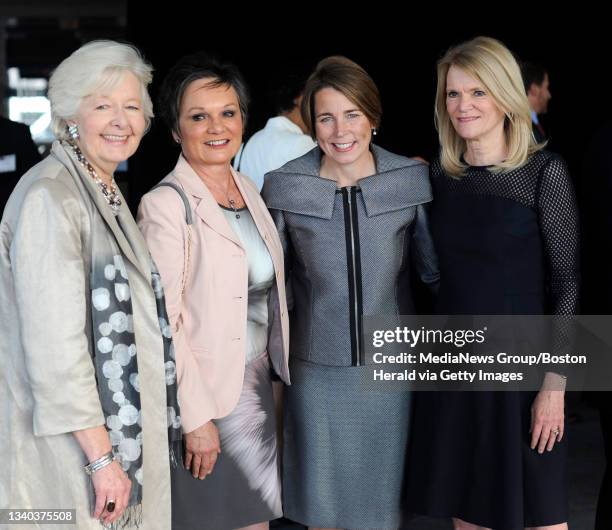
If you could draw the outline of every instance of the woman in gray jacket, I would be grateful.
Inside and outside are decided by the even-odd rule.
[[[287,517],[313,528],[390,529],[400,526],[400,501],[410,417],[410,401],[405,393],[364,391],[365,356],[362,341],[362,316],[367,315],[395,315],[414,312],[409,276],[413,264],[423,282],[434,286],[439,276],[424,207],[432,198],[427,165],[386,151],[370,143],[380,123],[382,111],[378,89],[367,73],[358,65],[343,57],[330,57],[320,62],[306,84],[301,111],[319,146],[307,154],[266,175],[263,194],[275,220],[284,248],[294,301],[291,323],[290,368],[294,385],[285,389],[284,450],[284,509]]]

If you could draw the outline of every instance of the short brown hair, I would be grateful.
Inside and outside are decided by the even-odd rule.
[[[314,99],[317,92],[324,88],[332,88],[340,92],[358,107],[376,128],[380,126],[382,115],[382,108],[380,96],[377,86],[372,79],[363,68],[346,57],[340,56],[330,56],[320,61],[308,79],[305,85],[301,107],[301,115],[313,139],[315,138],[315,118]]]
[[[159,113],[173,133],[180,134],[179,121],[181,103],[188,86],[193,82],[200,79],[212,79],[207,86],[214,87],[232,87],[236,92],[243,123],[243,129],[246,128],[248,106],[250,97],[246,82],[236,66],[230,63],[223,62],[215,56],[203,51],[199,51],[183,57],[173,66],[167,74],[162,84],[159,95]]]

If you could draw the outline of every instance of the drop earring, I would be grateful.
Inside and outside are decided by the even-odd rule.
[[[77,141],[80,137],[77,124],[73,122],[73,124],[67,126],[67,130],[68,134],[73,141]]]

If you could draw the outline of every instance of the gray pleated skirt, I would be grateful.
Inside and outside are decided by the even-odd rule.
[[[386,530],[398,528],[401,524],[402,498],[411,408],[409,392],[378,392],[364,389],[363,376],[364,367],[328,367],[293,359],[290,366],[292,385],[285,388],[284,399],[283,504],[285,517],[308,526],[350,529]]]
[[[221,452],[212,473],[204,480],[195,479],[181,464],[171,472],[172,510],[172,530],[229,530],[282,517],[280,475],[277,454],[275,410],[272,392],[269,358],[267,353],[246,365],[242,392],[237,406],[228,416],[214,421],[220,433]]]

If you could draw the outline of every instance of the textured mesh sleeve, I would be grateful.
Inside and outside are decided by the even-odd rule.
[[[565,354],[571,352],[574,342],[574,327],[569,315],[578,314],[580,277],[579,268],[579,215],[572,182],[565,162],[561,158],[554,156],[543,168],[537,187],[536,201],[547,263],[548,275],[549,313],[556,315],[568,315],[567,320],[560,316],[554,321],[552,332],[553,354]],[[563,375],[564,371],[562,366],[550,367],[549,372]],[[553,388],[545,376],[543,388]],[[565,384],[562,380],[559,389],[564,388]]]
[[[554,157],[544,166],[540,179],[536,201],[548,269],[548,283],[550,302],[549,310],[553,315],[569,315],[578,313],[580,275],[579,270],[579,220],[577,204],[571,179],[565,162],[560,157]]]

